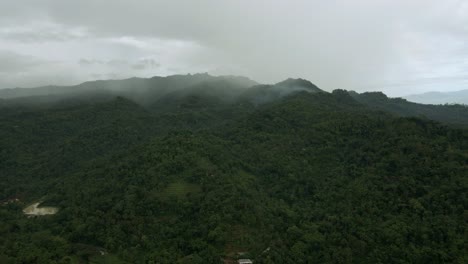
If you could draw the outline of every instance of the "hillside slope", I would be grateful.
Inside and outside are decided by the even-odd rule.
[[[30,107],[37,108],[64,107],[83,104],[107,102],[118,96],[131,100],[151,111],[167,112],[176,111],[174,105],[181,105],[180,102],[187,101],[190,106],[189,97],[193,101],[202,100],[201,104],[216,104],[223,107],[229,104],[228,108],[236,104],[249,107],[277,101],[290,94],[305,91],[311,93],[326,93],[308,80],[291,78],[275,84],[260,84],[245,77],[239,76],[213,76],[206,74],[188,75],[176,75],[164,77],[140,78],[133,78],[122,80],[103,80],[87,82],[74,86],[52,86],[24,89],[20,88],[0,90],[0,108]],[[468,127],[468,106],[460,105],[427,105],[415,103],[399,98],[389,98],[381,92],[368,92],[360,94],[350,91],[355,100],[373,109],[392,113],[398,116],[416,117],[425,118],[452,125]],[[226,108],[224,112],[230,112]]]
[[[9,104],[24,105],[34,103],[55,103],[65,99],[76,98],[84,98],[92,99],[99,96],[107,98],[111,97],[120,96],[124,97],[143,105],[149,105],[161,97],[169,93],[187,89],[191,89],[196,86],[213,84],[229,86],[236,90],[241,90],[257,84],[256,82],[245,77],[235,76],[213,76],[205,74],[174,75],[166,77],[138,78],[133,78],[121,80],[102,80],[86,82],[78,85],[70,86],[48,86],[33,88],[0,89],[0,98],[7,99],[16,99]]]
[[[430,105],[414,103],[401,98],[389,98],[384,94],[380,92],[367,92],[360,94],[354,92],[350,92],[354,99],[361,103],[366,105],[373,109],[389,112],[401,116],[410,116],[430,119],[445,123],[453,124],[454,125],[468,127],[468,106],[455,104],[453,105]]]

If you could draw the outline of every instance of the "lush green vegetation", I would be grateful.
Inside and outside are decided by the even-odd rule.
[[[236,259],[240,252],[259,263],[467,263],[466,235],[467,207],[468,131],[417,117],[399,117],[384,111],[377,111],[355,100],[348,92],[339,90],[329,93],[298,88],[288,95],[273,87],[273,96],[268,96],[268,86],[260,86],[227,100],[217,84],[207,88],[201,85],[184,92],[170,93],[142,106],[122,97],[97,101],[79,100],[36,106],[16,106],[0,110],[0,263],[218,263]],[[24,206],[38,200],[61,209],[56,215],[28,218],[21,213]]]

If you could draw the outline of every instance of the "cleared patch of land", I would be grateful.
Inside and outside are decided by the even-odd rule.
[[[40,202],[36,202],[23,209],[23,213],[26,215],[31,216],[37,216],[52,215],[57,213],[58,212],[58,208],[54,207],[40,207],[38,206],[42,203]]]

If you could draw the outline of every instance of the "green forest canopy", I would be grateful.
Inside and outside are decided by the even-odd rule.
[[[0,263],[221,263],[241,258],[251,258],[257,263],[466,263],[467,180],[468,158],[467,110],[465,106],[426,106],[369,94],[356,94],[341,90],[325,93],[304,80],[289,80],[276,85],[245,84],[232,76],[226,80],[197,75],[193,84],[191,80],[164,80],[172,84],[185,82],[175,92],[150,91],[143,102],[133,97],[111,93],[101,97],[83,93],[40,102],[34,97],[7,99],[0,111]],[[56,215],[28,218],[21,213],[24,207],[35,201],[60,208]]]

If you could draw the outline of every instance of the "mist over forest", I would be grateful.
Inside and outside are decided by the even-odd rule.
[[[1,225],[0,260],[4,263],[234,263],[240,259],[248,259],[257,263],[296,263],[325,262],[333,263],[418,262],[462,262],[465,257],[463,211],[466,187],[468,107],[463,105],[424,105],[397,98],[390,98],[380,92],[359,93],[345,90],[324,91],[308,80],[290,78],[275,84],[260,84],[246,77],[191,74],[161,77],[92,81],[73,86],[53,86],[0,90],[0,202]]]
[[[456,0],[422,0],[250,1],[182,0],[160,1],[138,0],[23,1],[0,1],[0,264],[90,264],[171,263],[187,264],[410,263],[468,263],[467,239],[468,173],[468,87],[466,51],[468,16],[468,2]]]

